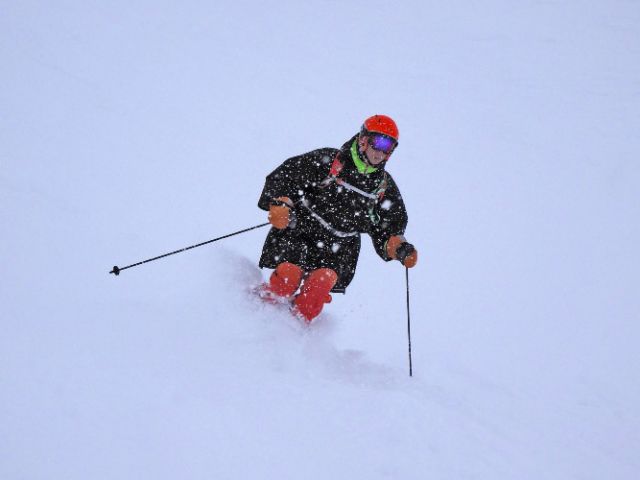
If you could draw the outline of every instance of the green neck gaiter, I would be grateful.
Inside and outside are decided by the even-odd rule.
[[[357,138],[353,143],[351,147],[351,156],[354,163],[359,173],[364,174],[369,174],[377,171],[377,168],[366,164],[360,157],[358,150]]]

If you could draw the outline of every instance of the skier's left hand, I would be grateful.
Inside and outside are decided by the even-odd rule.
[[[402,264],[408,268],[412,268],[416,265],[418,258],[418,252],[412,244],[407,242],[402,242],[396,251],[396,257]]]
[[[401,235],[397,235],[389,238],[386,248],[388,256],[401,262],[405,267],[410,268],[414,267],[417,263],[418,259],[418,252],[412,244],[406,241],[405,237]]]

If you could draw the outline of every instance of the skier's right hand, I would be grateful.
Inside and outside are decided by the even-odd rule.
[[[279,197],[272,200],[269,211],[268,220],[274,228],[282,230],[289,226],[293,219],[293,213],[290,207],[293,207],[293,203],[289,197]]]

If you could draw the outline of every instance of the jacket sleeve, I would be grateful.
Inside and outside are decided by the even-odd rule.
[[[329,169],[336,151],[332,149],[319,149],[295,157],[289,158],[267,176],[263,190],[258,202],[258,207],[264,210],[268,210],[272,199],[284,196],[289,197],[295,202],[301,199],[311,189],[317,187],[318,183],[328,176]]]
[[[370,235],[376,252],[383,260],[388,261],[393,260],[387,255],[386,248],[387,241],[390,237],[396,235],[403,235],[407,226],[408,221],[408,217],[402,196],[394,180],[389,175],[388,180],[389,184],[382,199],[377,206],[377,210],[380,220],[376,225],[373,225]]]

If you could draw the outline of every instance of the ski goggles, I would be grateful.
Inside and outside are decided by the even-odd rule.
[[[368,136],[369,142],[369,146],[375,150],[382,152],[386,154],[391,154],[397,146],[398,142],[393,138],[384,134],[370,133]]]

